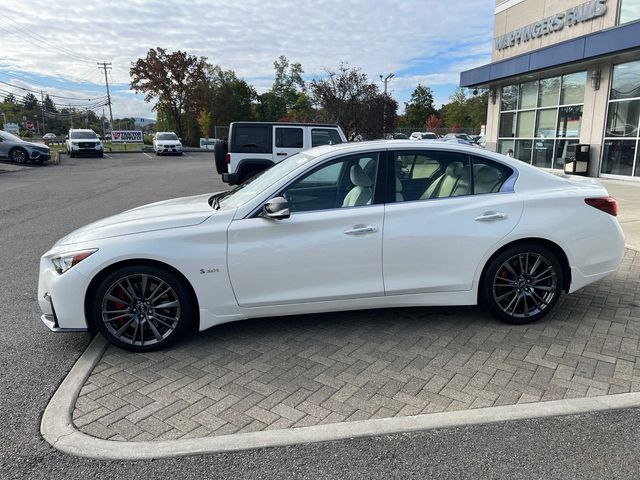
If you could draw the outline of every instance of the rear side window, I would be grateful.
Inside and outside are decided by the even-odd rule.
[[[272,144],[271,137],[272,125],[239,125],[233,127],[231,147],[230,151],[237,153],[272,153]]]
[[[482,194],[499,192],[506,181],[513,174],[513,170],[507,166],[490,160],[478,157],[473,157],[474,194]]]
[[[311,132],[312,142],[312,147],[324,145],[330,145],[339,144],[343,142],[338,132],[334,129],[330,129],[312,128]]]
[[[303,128],[276,128],[276,147],[281,148],[303,148]]]

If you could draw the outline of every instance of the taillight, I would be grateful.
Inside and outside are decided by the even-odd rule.
[[[230,152],[229,154],[228,152],[225,156],[225,162],[228,164],[230,164],[231,160]]]
[[[585,203],[600,210],[613,216],[617,216],[617,205],[616,201],[613,197],[609,196],[610,197],[588,198],[585,199]]]

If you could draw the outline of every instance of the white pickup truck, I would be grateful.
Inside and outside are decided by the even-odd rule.
[[[272,123],[274,122],[235,122],[230,125],[228,141],[226,139],[216,142],[214,149],[217,172],[222,175],[223,181],[232,185],[239,184],[254,176],[267,168],[291,155],[310,148],[322,145],[343,143],[347,140],[341,128],[334,124]]]

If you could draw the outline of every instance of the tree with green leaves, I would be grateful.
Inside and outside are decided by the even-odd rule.
[[[253,120],[255,116],[254,107],[254,102],[257,96],[255,89],[243,79],[238,78],[233,70],[223,70],[217,66],[209,66],[207,70],[208,88],[206,105],[209,112],[211,112],[214,125],[226,125],[235,121],[244,121]]]
[[[299,95],[306,92],[306,84],[302,77],[304,72],[300,63],[295,62],[291,63],[286,56],[280,56],[274,63],[275,74],[274,81],[271,89],[258,97],[257,111],[259,120],[264,121],[270,121],[285,120],[295,115],[292,111],[299,99]]]
[[[132,91],[145,94],[145,101],[150,102],[157,97],[157,105],[153,108],[162,107],[171,117],[179,136],[184,136],[188,127],[191,138],[191,120],[187,118],[188,111],[195,115],[202,102],[202,97],[206,94],[207,80],[206,74],[207,68],[206,58],[193,56],[179,50],[169,53],[164,49],[159,47],[150,49],[145,57],[133,62],[130,69]]]
[[[318,115],[326,121],[339,124],[342,128],[350,141],[359,137],[368,138],[381,138],[383,131],[391,132],[395,126],[397,103],[391,97],[380,92],[377,84],[370,82],[366,74],[359,69],[342,62],[336,71],[329,70],[326,77],[322,79],[314,79],[309,86],[313,100],[320,109]],[[387,126],[383,124],[386,110]]]
[[[25,109],[29,110],[33,110],[39,106],[39,103],[37,97],[32,93],[28,93],[24,96],[23,101],[23,105]]]
[[[5,96],[3,103],[8,104],[12,104],[16,105],[17,103],[17,101],[15,95],[12,93],[10,93]]]
[[[412,93],[409,101],[405,103],[405,111],[403,120],[403,124],[407,127],[412,128],[423,128],[428,117],[436,112],[434,104],[433,93],[429,87],[418,84],[414,91]]]
[[[211,116],[210,112],[205,110],[201,110],[198,115],[197,120],[201,135],[208,139],[210,134],[211,126]]]

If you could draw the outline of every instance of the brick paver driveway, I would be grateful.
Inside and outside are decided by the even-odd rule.
[[[640,255],[629,249],[618,273],[573,295],[563,297],[553,313],[539,323],[517,327],[502,324],[475,308],[419,309],[396,309],[263,319],[219,326],[197,335],[168,350],[146,354],[132,354],[110,346],[81,391],[74,414],[74,425],[89,435],[112,440],[151,440],[187,438],[408,415],[501,405],[640,391]]]

